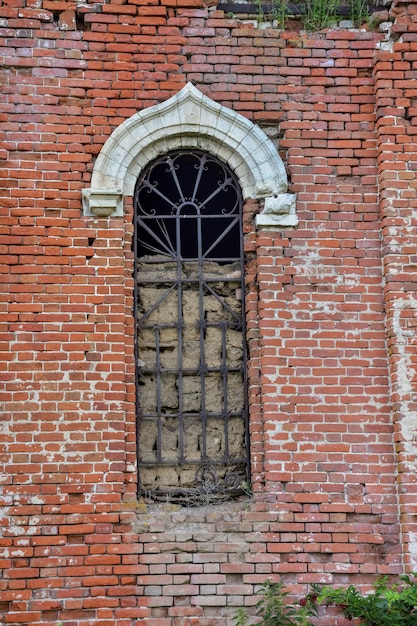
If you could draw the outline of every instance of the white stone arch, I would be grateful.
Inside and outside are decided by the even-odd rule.
[[[137,178],[144,167],[158,156],[174,149],[198,148],[211,154],[229,165],[238,178],[244,199],[264,199],[263,211],[257,216],[256,225],[261,228],[296,226],[295,196],[287,193],[288,183],[284,165],[273,143],[261,129],[243,116],[203,95],[196,87],[189,82],[183,89],[165,102],[148,108],[135,114],[117,127],[105,143],[98,156],[92,173],[91,188],[83,190],[83,206],[85,216],[119,216],[123,214],[123,197],[133,195]]]

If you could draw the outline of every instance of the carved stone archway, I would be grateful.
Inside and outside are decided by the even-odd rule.
[[[258,228],[270,228],[296,226],[295,195],[287,193],[288,183],[284,165],[273,143],[259,127],[238,113],[211,100],[189,82],[182,90],[168,100],[137,113],[118,126],[105,143],[97,158],[92,175],[91,188],[83,190],[83,207],[85,216],[121,216],[123,212],[123,197],[132,195],[139,174],[146,165],[160,155],[176,149],[189,149],[196,148],[206,151],[229,165],[238,178],[244,199],[263,199],[263,209],[255,221]]]

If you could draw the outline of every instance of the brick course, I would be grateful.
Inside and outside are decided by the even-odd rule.
[[[0,35],[2,95],[0,110],[1,201],[0,238],[2,297],[0,307],[2,512],[0,607],[5,624],[75,624],[177,626],[226,626],[238,606],[254,606],[256,586],[268,577],[282,580],[296,594],[304,593],[312,582],[370,585],[377,575],[416,570],[416,457],[415,434],[416,218],[415,75],[417,59],[416,5],[395,1],[390,13],[394,42],[385,42],[383,33],[336,29],[313,35],[262,28],[201,5],[200,0],[104,0],[82,4],[70,1],[4,0],[0,9]],[[82,215],[81,191],[89,186],[94,162],[106,139],[128,117],[177,93],[190,80],[209,97],[259,124],[277,145],[297,200],[298,228],[255,231],[254,217],[262,207],[252,199],[245,203],[245,245],[247,257],[247,323],[252,485],[253,497],[248,501],[198,509],[180,509],[172,504],[150,504],[136,499],[135,405],[132,300],[132,201],[126,197],[124,218],[89,218]],[[320,625],[333,626],[334,617],[322,615]]]

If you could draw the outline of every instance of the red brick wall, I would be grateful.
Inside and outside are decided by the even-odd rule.
[[[147,617],[152,626],[225,625],[239,605],[253,605],[255,584],[278,575],[295,593],[304,593],[311,582],[370,584],[377,574],[397,574],[416,566],[415,421],[415,315],[416,220],[415,77],[417,58],[416,6],[399,1],[392,12],[396,44],[380,46],[383,35],[365,31],[333,30],[312,35],[257,28],[191,1],[154,3],[136,0],[83,3],[31,0],[4,0],[0,9],[0,43],[2,56],[0,249],[3,280],[0,324],[1,360],[2,536],[0,606],[6,624],[131,625]],[[247,318],[248,322],[252,483],[254,497],[247,502],[195,510],[135,501],[135,416],[132,301],[131,202],[127,197],[125,218],[86,218],[81,211],[81,190],[89,187],[94,160],[111,132],[131,114],[171,97],[190,79],[205,94],[256,122],[278,143],[297,202],[298,228],[256,231],[253,220],[259,204],[247,202],[245,227],[248,270]],[[323,626],[335,623],[330,616],[320,618]]]
[[[415,84],[417,65],[417,5],[412,2],[398,2],[392,9],[396,19],[393,28],[393,35],[396,41],[392,48],[379,54],[375,66],[375,90],[379,115],[377,124],[381,227],[384,274],[385,279],[384,288],[390,378],[392,393],[392,415],[399,474],[398,482],[399,508],[403,539],[405,564],[411,569],[417,570],[416,523],[417,519],[416,480],[417,461],[416,430],[417,426],[416,399],[417,370],[416,365],[416,327],[417,323],[416,278],[417,173],[416,134],[417,113]]]

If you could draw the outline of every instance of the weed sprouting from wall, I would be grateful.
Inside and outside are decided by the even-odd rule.
[[[369,18],[369,8],[367,0],[350,0],[350,17],[355,27],[359,27],[366,22]]]
[[[338,14],[338,9],[340,4],[340,0],[305,0],[304,12],[302,19],[304,28],[308,31],[318,31],[329,27],[337,22]]]
[[[273,22],[275,27],[280,30],[283,30],[290,15],[289,5],[290,6],[289,0],[273,0],[272,4],[265,10],[261,0],[256,0],[255,4],[256,4],[258,11],[257,17],[259,22],[262,22],[266,20]]]
[[[281,30],[285,29],[288,21],[292,17],[298,17],[300,20],[304,29],[309,32],[319,31],[333,26],[337,24],[339,20],[343,18],[351,21],[354,27],[360,27],[370,19],[370,5],[369,0],[303,0],[295,5],[288,0],[273,0],[267,4],[263,3],[262,0],[254,0],[257,7],[257,18],[260,23],[267,21],[272,22],[275,28]]]

